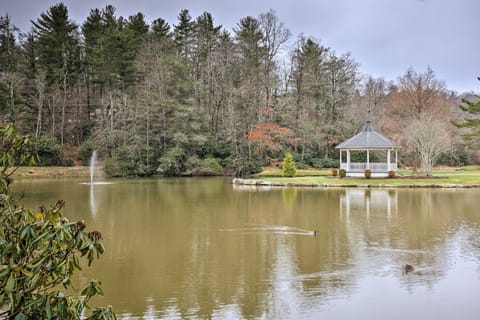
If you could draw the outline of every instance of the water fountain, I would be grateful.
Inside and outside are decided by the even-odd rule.
[[[98,160],[97,152],[93,150],[90,160],[89,164],[90,182],[84,182],[80,184],[90,185],[90,193],[89,197],[90,203],[90,209],[93,216],[95,216],[97,212],[97,205],[95,197],[95,192],[101,191],[97,189],[97,191],[94,191],[94,186],[111,184],[111,182],[100,181],[96,181],[94,180],[97,162]]]
[[[98,161],[98,158],[97,151],[93,151],[90,160],[89,164],[90,182],[84,182],[81,184],[92,185],[99,185],[112,184],[112,182],[99,181],[95,181],[96,166]]]
[[[97,152],[95,151],[93,151],[90,161],[89,166],[90,164],[90,184],[94,185],[93,184],[94,182],[93,177],[94,179],[95,168],[95,164],[97,160]]]

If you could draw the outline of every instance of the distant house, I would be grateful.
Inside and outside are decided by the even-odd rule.
[[[399,146],[389,139],[376,132],[371,125],[370,121],[367,121],[361,132],[335,147],[340,151],[340,169],[346,170],[347,176],[359,177],[364,175],[365,169],[370,169],[373,177],[387,177],[389,171],[397,171],[398,165],[398,152]],[[352,160],[352,153],[356,154]]]

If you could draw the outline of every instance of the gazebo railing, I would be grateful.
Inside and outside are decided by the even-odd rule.
[[[390,164],[390,169],[388,167],[388,163],[369,163],[369,167],[372,172],[388,172],[389,170],[397,170],[397,164],[393,163]],[[344,169],[348,172],[364,172],[367,168],[367,163],[350,163],[350,167],[348,167],[348,163],[341,163],[340,165],[340,169]]]

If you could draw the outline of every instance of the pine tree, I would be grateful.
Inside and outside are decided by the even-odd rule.
[[[194,22],[191,17],[187,9],[182,9],[178,16],[178,24],[174,26],[174,31],[173,31],[175,43],[177,44],[179,51],[180,55],[185,59],[191,59],[193,51],[194,29]]]
[[[158,18],[153,21],[151,25],[151,35],[157,40],[166,39],[171,37],[170,26],[164,19],[160,18]]]
[[[466,100],[468,99],[462,99],[462,105],[460,105],[461,110],[467,113],[470,117],[465,117],[463,122],[452,122],[458,128],[464,128],[468,130],[468,132],[461,135],[462,138],[466,146],[473,147],[477,148],[480,144],[480,118],[477,116],[480,115],[480,95],[475,95],[476,101]],[[480,77],[476,78],[480,81]]]
[[[263,74],[262,64],[265,58],[265,51],[262,45],[263,33],[262,35],[260,21],[250,16],[241,19],[236,28],[234,28],[237,50],[240,56],[235,60],[235,72],[233,82],[238,94],[235,98],[235,113],[236,121],[240,124],[237,132],[241,150],[245,144],[247,154],[243,156],[250,160],[252,159],[252,149],[250,143],[245,139],[259,122],[259,110],[264,100],[262,80]]]
[[[289,152],[288,151],[285,155],[283,162],[282,171],[282,176],[287,177],[295,177],[296,173],[296,166],[291,153]]]
[[[19,29],[12,24],[10,18],[8,15],[0,17],[0,109],[2,116],[0,116],[0,121],[4,120],[15,124],[20,112],[20,109],[23,103],[21,86],[24,81],[24,77],[19,73],[20,51],[16,40],[16,36],[19,32]]]
[[[64,143],[66,117],[67,109],[67,91],[75,82],[79,72],[78,68],[80,59],[78,47],[79,41],[77,31],[77,25],[69,19],[68,10],[64,4],[60,3],[51,7],[47,12],[42,13],[36,22],[32,21],[37,39],[38,56],[40,65],[42,65],[46,73],[46,81],[51,93],[55,93],[56,90],[61,89],[62,93],[61,104],[60,143]],[[55,127],[57,126],[55,114],[56,106],[52,106],[53,110],[52,115],[52,135],[55,136]]]
[[[47,73],[47,80],[52,84],[61,85],[65,78],[69,76],[72,72],[73,66],[72,56],[76,51],[76,47],[78,44],[77,27],[75,23],[69,19],[67,7],[61,3],[51,7],[47,12],[42,13],[36,22],[32,21],[37,38],[38,44],[38,50],[40,63],[45,66]]]

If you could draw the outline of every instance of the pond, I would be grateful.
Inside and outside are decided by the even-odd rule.
[[[101,305],[112,305],[120,319],[435,319],[477,319],[480,312],[480,189],[431,189],[293,188],[263,189],[234,186],[229,178],[184,178],[180,179],[111,179],[112,184],[85,185],[81,180],[44,179],[16,181],[14,190],[25,194],[21,204],[34,209],[62,198],[66,202],[65,215],[72,221],[83,219],[89,228],[102,231],[106,253],[90,268],[85,267],[76,280],[84,284],[93,277],[102,281],[105,297],[95,301]],[[405,264],[413,265],[413,270],[405,270]]]

